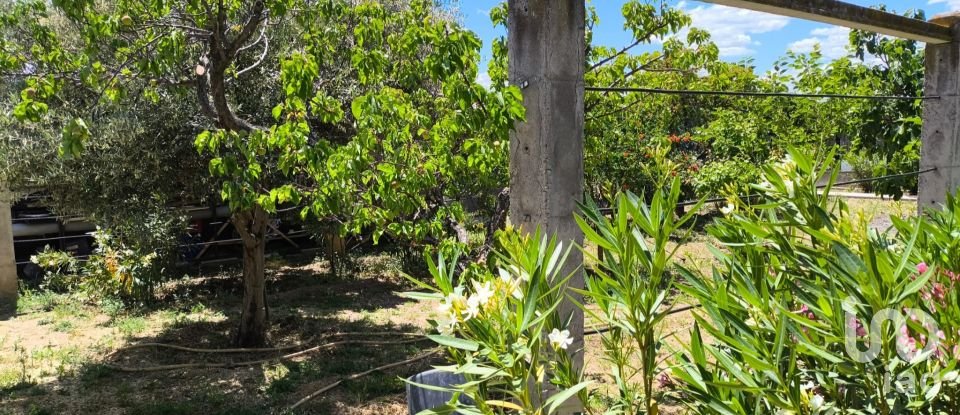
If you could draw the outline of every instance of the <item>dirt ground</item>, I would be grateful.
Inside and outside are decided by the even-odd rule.
[[[13,414],[205,414],[277,414],[307,395],[346,376],[394,362],[417,357],[434,347],[429,342],[417,341],[429,326],[427,320],[435,317],[436,304],[406,299],[398,293],[412,289],[401,276],[399,261],[387,254],[362,256],[349,276],[333,276],[324,262],[308,257],[270,261],[268,294],[271,305],[271,342],[285,350],[250,353],[217,354],[149,347],[124,348],[134,344],[161,343],[201,349],[229,349],[238,314],[240,288],[235,267],[178,279],[164,286],[157,304],[132,313],[117,303],[90,304],[67,295],[28,291],[20,302],[18,317],[0,323],[0,415]],[[346,382],[303,405],[297,413],[344,415],[399,415],[407,413],[402,378],[444,362],[436,356]],[[915,204],[884,201],[858,200],[850,202],[851,208],[883,226],[883,215],[913,215]],[[664,327],[667,345],[662,352],[665,358],[689,339],[693,310],[669,316]],[[701,230],[680,251],[680,259],[689,267],[709,267],[711,240]],[[586,338],[586,376],[609,388],[608,372],[597,351],[601,349],[598,335]],[[333,341],[385,342],[381,344],[341,344],[281,361],[273,358]],[[116,369],[198,363],[228,367],[187,367],[175,370],[126,372]],[[682,414],[682,408],[669,405],[669,391],[661,413]],[[673,298],[676,306],[685,305],[684,297]],[[255,364],[237,363],[263,360]]]
[[[240,298],[235,270],[226,270],[211,276],[185,279],[168,284],[158,307],[130,315],[112,304],[88,305],[64,295],[30,294],[21,299],[21,315],[0,323],[0,414],[275,414],[308,394],[351,374],[419,355],[433,345],[407,333],[423,334],[432,306],[402,298],[398,293],[408,289],[388,256],[363,257],[357,277],[341,278],[330,275],[322,263],[274,264],[270,274],[271,340],[276,346],[298,346],[286,350],[255,353],[209,354],[147,347],[124,350],[130,344],[161,343],[204,349],[229,348]],[[403,377],[443,361],[426,359],[410,365],[347,382],[303,406],[302,414],[406,414]],[[345,344],[284,361],[277,360],[225,368],[188,368],[165,371],[130,373],[114,370],[112,366],[136,368],[187,363],[231,363],[272,358],[311,346],[345,340],[398,343],[369,345]]]

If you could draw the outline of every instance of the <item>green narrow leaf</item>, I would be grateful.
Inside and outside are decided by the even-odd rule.
[[[473,352],[479,350],[480,344],[474,341],[450,336],[438,335],[427,335],[426,337],[440,345],[457,349],[465,350]]]
[[[590,380],[586,382],[582,382],[570,388],[560,392],[552,396],[545,402],[548,406],[548,413],[554,413],[558,407],[592,383]]]

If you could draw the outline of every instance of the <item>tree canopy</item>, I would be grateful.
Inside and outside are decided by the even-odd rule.
[[[229,204],[245,247],[245,288],[240,344],[265,342],[266,308],[263,287],[263,247],[270,213],[289,208],[335,232],[371,235],[415,246],[468,242],[467,227],[478,217],[485,221],[488,243],[502,222],[504,205],[496,203],[507,184],[509,132],[524,113],[519,90],[507,82],[506,41],[494,40],[489,87],[478,84],[481,39],[460,25],[452,8],[430,0],[351,1],[341,0],[159,0],[147,2],[126,0],[3,0],[0,16],[0,75],[3,81],[3,181],[15,188],[43,187],[53,193],[52,205],[116,225],[119,217],[149,202],[157,210],[177,201],[210,198]],[[874,174],[913,170],[918,161],[919,101],[851,102],[805,99],[670,95],[635,92],[588,91],[586,98],[586,174],[590,196],[602,199],[623,188],[647,195],[674,176],[680,176],[686,197],[741,193],[760,173],[759,166],[782,156],[788,145],[813,150],[839,145],[856,150],[851,157]],[[661,2],[630,0],[622,8],[631,43],[617,47],[597,46],[591,33],[600,22],[595,13],[587,13],[586,84],[600,87],[899,95],[919,95],[922,60],[917,44],[853,31],[850,56],[826,63],[819,52],[789,54],[763,75],[748,61],[732,63],[722,60],[708,33],[694,27],[684,11]],[[898,195],[916,185],[909,182],[887,183],[877,190]],[[493,24],[506,24],[506,6],[490,11]],[[469,215],[464,206],[468,199],[482,215]]]

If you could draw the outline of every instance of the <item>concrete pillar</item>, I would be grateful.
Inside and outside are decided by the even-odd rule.
[[[960,35],[960,12],[936,16],[930,20],[932,23],[953,28],[954,41],[940,44],[927,44],[925,50],[925,68],[924,91],[925,96],[940,96],[940,99],[929,99],[924,101],[920,170],[937,168],[937,170],[920,175],[918,203],[921,213],[925,208],[938,207],[945,202],[947,193],[954,193],[960,186]]]
[[[12,225],[10,203],[10,195],[6,192],[0,191],[0,321],[16,315],[18,291],[18,284],[13,243]]]
[[[508,56],[510,82],[522,89],[526,113],[526,121],[517,125],[511,140],[510,163],[510,222],[527,232],[532,232],[539,228],[548,234],[555,234],[565,247],[583,243],[583,236],[574,219],[574,213],[583,196],[585,21],[585,0],[508,0]],[[576,340],[570,349],[582,366],[583,352],[583,313],[575,304],[567,303],[561,312],[574,314],[569,330]],[[582,254],[573,248],[562,275],[568,275],[582,266]],[[572,287],[583,288],[583,273],[579,272],[569,281]],[[561,415],[567,415],[578,411],[577,404],[561,410]]]

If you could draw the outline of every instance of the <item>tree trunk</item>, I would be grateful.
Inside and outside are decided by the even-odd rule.
[[[268,314],[265,285],[265,253],[267,222],[268,218],[267,214],[261,207],[257,206],[251,209],[237,212],[233,215],[233,222],[243,241],[243,297],[240,324],[236,341],[237,345],[243,347],[257,347],[265,345],[267,340]]]

